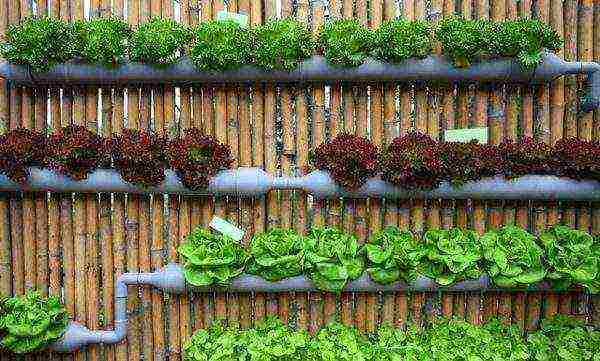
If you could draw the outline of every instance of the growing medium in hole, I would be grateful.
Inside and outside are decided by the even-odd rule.
[[[440,143],[425,134],[415,132],[411,132],[401,137],[397,137],[381,153],[379,161],[379,167],[382,172],[382,179],[398,186],[410,189],[432,189],[439,185],[442,180],[442,162],[440,156]]]
[[[161,183],[165,179],[164,170],[166,166],[165,153],[164,155],[165,140],[145,131],[133,129],[125,129],[122,133],[115,136],[111,142],[111,153],[113,157],[114,166],[119,172],[123,179],[128,182],[145,187],[155,186]]]
[[[311,162],[315,168],[329,172],[332,178],[342,187],[349,190],[354,190],[359,188],[365,183],[367,179],[374,176],[377,172],[377,147],[366,138],[344,133],[342,133],[328,142],[321,144],[310,156]]]
[[[250,31],[231,20],[225,21],[209,21],[200,23],[195,30],[195,41],[190,54],[192,60],[198,69],[208,71],[223,71],[238,68],[250,62]]]
[[[312,55],[314,50],[314,43],[311,33],[306,26],[302,23],[292,19],[281,19],[279,20],[270,20],[265,23],[254,28],[252,32],[252,60],[257,66],[268,70],[272,69],[291,70],[295,68],[298,64]]]
[[[166,156],[170,167],[176,171],[182,182],[187,188],[198,190],[205,189],[209,184],[209,180],[219,171],[230,167],[233,161],[231,157],[229,145],[221,144],[211,136],[203,134],[203,132],[195,128],[185,129],[183,137],[171,140],[166,149]]]
[[[23,183],[27,180],[29,166],[42,166],[45,162],[45,155],[46,139],[44,135],[35,131],[22,128],[18,128],[10,131],[0,136],[0,171],[14,182]]]
[[[319,45],[325,57],[330,64],[345,67],[355,67],[361,65],[372,50],[374,42],[374,35],[372,30],[364,26],[356,20],[348,19],[340,19],[326,23],[322,28],[319,35]]]
[[[47,161],[51,168],[76,180],[82,180],[86,178],[90,172],[99,167],[107,166],[109,163],[109,154],[106,140],[95,133],[82,126],[66,126],[51,134],[47,142]]]
[[[171,19],[153,18],[147,22],[140,24],[133,33],[131,38],[130,55],[131,60],[163,66],[168,65],[176,61],[178,56],[177,51],[185,47],[193,36],[191,31],[183,25]]]

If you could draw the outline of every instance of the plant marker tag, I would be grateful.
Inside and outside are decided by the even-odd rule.
[[[242,27],[247,27],[248,25],[248,15],[240,13],[229,12],[225,10],[222,10],[217,13],[217,20],[221,21],[230,20],[231,20],[237,23]]]
[[[444,133],[444,140],[448,142],[462,142],[466,143],[472,140],[477,140],[481,144],[488,144],[488,127],[483,127],[481,128],[458,129],[450,130],[446,130]]]
[[[245,232],[237,227],[231,223],[214,215],[208,227],[210,227],[224,235],[228,236],[237,241],[241,241],[244,236]]]

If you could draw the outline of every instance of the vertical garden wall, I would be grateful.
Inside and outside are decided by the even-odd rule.
[[[198,127],[231,147],[236,166],[258,166],[273,174],[299,175],[307,173],[309,150],[344,131],[366,136],[379,146],[414,128],[440,139],[445,129],[489,126],[490,144],[531,135],[550,144],[563,137],[600,139],[600,112],[579,112],[579,97],[585,77],[568,76],[542,86],[490,85],[446,87],[431,87],[420,84],[371,83],[298,86],[269,84],[205,85],[188,88],[165,86],[139,88],[75,87],[20,87],[5,81],[0,85],[0,124],[4,130],[20,126],[45,131],[76,123],[107,136],[127,128],[149,129],[176,138],[188,127]],[[332,224],[354,233],[363,241],[387,224],[407,227],[419,234],[430,228],[460,226],[473,228],[479,232],[505,224],[517,224],[535,233],[559,221],[594,234],[600,233],[600,204],[538,201],[393,201],[382,199],[316,201],[299,191],[274,191],[261,198],[221,198],[156,195],[0,193],[0,293],[18,295],[31,288],[61,296],[71,317],[92,329],[113,328],[115,278],[123,272],[150,272],[178,259],[177,247],[196,225],[206,226],[214,214],[230,220],[246,230],[246,243],[251,235],[276,226],[304,231],[312,225]],[[448,314],[478,323],[490,315],[503,316],[528,329],[536,328],[542,318],[559,313],[570,314],[596,324],[600,323],[600,299],[585,293],[520,292],[412,293],[285,293],[265,294],[207,293],[172,295],[141,287],[138,293],[131,289],[128,304],[130,326],[126,340],[116,345],[93,345],[73,355],[53,355],[53,359],[106,360],[180,360],[182,346],[194,330],[208,326],[214,319],[224,317],[246,327],[266,315],[276,315],[300,327],[314,330],[334,317],[367,331],[384,321],[400,324]],[[259,24],[270,18],[291,16],[307,23],[316,32],[327,16],[353,18],[375,28],[383,21],[400,16],[410,19],[434,19],[457,12],[465,17],[501,20],[520,16],[543,19],[565,37],[564,47],[557,54],[567,60],[600,61],[600,5],[588,0],[485,0],[469,1],[427,0],[229,0],[225,6],[222,0],[7,0],[0,2],[0,33],[26,16],[47,14],[67,20],[98,16],[118,16],[135,25],[154,16],[171,17],[190,25],[212,18],[222,9],[249,14],[250,24]],[[0,355],[0,360],[11,359],[10,355]]]

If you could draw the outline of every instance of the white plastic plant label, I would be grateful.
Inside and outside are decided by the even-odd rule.
[[[229,12],[225,10],[222,10],[217,13],[217,20],[222,21],[227,20],[231,20],[237,23],[242,27],[247,27],[248,25],[249,20],[248,19],[248,15],[240,13]]]
[[[477,140],[481,144],[488,144],[488,127],[482,127],[480,128],[459,129],[447,130],[444,133],[444,140],[448,142],[469,142],[473,140]]]
[[[226,220],[214,215],[209,225],[211,228],[219,232],[224,235],[228,236],[237,241],[241,241],[244,236],[245,232]]]

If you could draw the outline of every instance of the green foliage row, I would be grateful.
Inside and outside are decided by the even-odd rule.
[[[274,317],[268,317],[250,329],[242,330],[235,326],[225,326],[219,322],[212,325],[208,330],[198,330],[184,346],[184,360],[189,361],[290,361],[294,360],[313,361],[399,361],[403,360],[420,361],[498,361],[503,360],[519,361],[598,361],[597,351],[600,346],[600,332],[586,328],[582,323],[566,316],[558,316],[542,322],[540,330],[526,334],[515,325],[508,325],[494,318],[479,327],[458,319],[437,319],[425,328],[419,328],[412,324],[404,329],[396,328],[383,324],[376,332],[365,334],[355,328],[338,323],[330,323],[313,335],[293,329]]]
[[[14,353],[20,354],[33,352],[41,349],[60,338],[66,329],[68,322],[68,313],[55,295],[44,299],[38,292],[28,291],[25,295],[2,299],[0,303],[0,346]]]
[[[476,279],[487,273],[496,286],[503,288],[523,288],[547,279],[556,290],[567,289],[574,285],[585,287],[592,293],[600,292],[600,240],[585,232],[560,225],[555,225],[536,236],[516,226],[505,226],[479,236],[475,231],[457,228],[429,230],[421,237],[395,227],[388,227],[372,235],[365,245],[360,246],[355,236],[330,227],[317,227],[310,230],[307,235],[301,235],[292,230],[275,229],[254,236],[247,249],[227,236],[217,235],[200,228],[196,229],[178,251],[184,258],[185,277],[190,284],[198,286],[218,285],[225,286],[235,277],[245,272],[259,276],[272,282],[305,273],[318,289],[339,292],[343,289],[348,281],[359,277],[365,269],[374,281],[381,284],[388,284],[398,281],[413,281],[422,274],[445,286],[467,280]]]
[[[121,62],[128,56],[130,60],[161,66],[171,64],[191,45],[188,53],[199,70],[220,71],[237,68],[248,63],[266,69],[290,70],[317,51],[323,54],[332,65],[347,67],[360,66],[369,55],[386,62],[398,63],[410,58],[423,58],[432,53],[435,41],[441,42],[443,53],[459,67],[468,66],[479,58],[496,57],[516,57],[524,68],[531,69],[540,62],[543,49],[556,50],[562,46],[562,39],[551,27],[536,19],[522,19],[497,22],[449,17],[436,24],[424,21],[390,20],[373,30],[352,19],[343,19],[326,22],[315,40],[306,25],[291,19],[271,20],[262,25],[246,28],[230,20],[202,22],[193,30],[170,19],[154,18],[134,29],[119,18],[99,18],[71,23],[49,18],[31,18],[10,26],[6,35],[7,42],[2,45],[2,56],[12,62],[28,64],[36,71],[47,71],[55,64],[73,59],[80,59],[90,63],[113,66]]]

